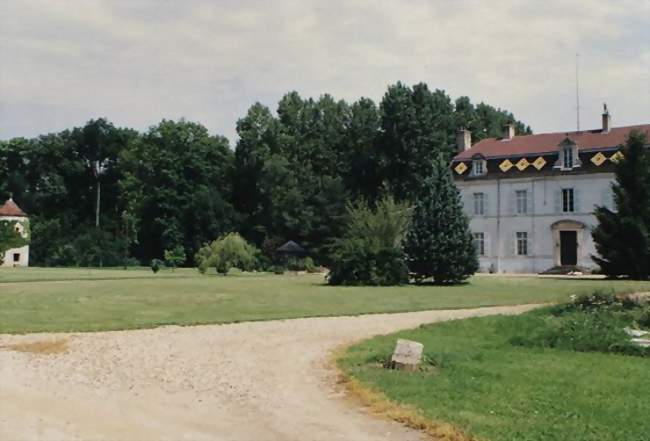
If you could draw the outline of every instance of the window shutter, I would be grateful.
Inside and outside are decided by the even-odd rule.
[[[533,195],[531,190],[527,191],[527,213],[529,214],[533,214],[534,212],[534,200]]]
[[[561,213],[562,211],[562,190],[556,190],[554,194],[555,210],[556,213]]]
[[[484,233],[484,245],[485,257],[487,257],[491,256],[491,247],[490,236],[486,233]]]
[[[513,215],[516,214],[516,191],[512,190],[514,191],[509,192],[508,203],[508,213]]]
[[[578,189],[576,188],[575,187],[573,191],[574,205],[574,212],[580,212],[580,200],[579,195],[580,193]]]
[[[488,216],[490,211],[489,208],[489,202],[488,193],[483,193],[484,197],[483,195],[484,201],[483,199],[484,205],[484,216]]]
[[[517,234],[515,233],[511,236],[512,240],[511,248],[512,252],[512,255],[517,255]]]
[[[533,248],[532,250],[533,243],[531,237],[530,239],[530,235],[528,235],[527,240],[527,256],[532,256],[533,254]]]

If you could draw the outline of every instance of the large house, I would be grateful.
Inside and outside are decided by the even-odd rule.
[[[15,229],[25,237],[28,233],[28,218],[26,213],[10,198],[0,208],[0,220],[4,220],[14,222],[16,223]],[[29,244],[22,247],[8,250],[4,253],[3,263],[0,266],[8,267],[29,266]]]
[[[596,252],[591,233],[596,223],[594,206],[605,206],[613,210],[613,195],[611,187],[614,177],[612,165],[623,156],[619,149],[633,129],[645,132],[650,140],[650,124],[615,128],[611,126],[611,118],[605,105],[601,129],[517,136],[512,125],[506,125],[502,138],[489,138],[472,145],[470,132],[461,129],[458,134],[458,152],[451,165],[457,184],[460,189],[480,255],[481,271],[516,273],[537,273],[549,270],[594,269],[595,264],[591,258]]]

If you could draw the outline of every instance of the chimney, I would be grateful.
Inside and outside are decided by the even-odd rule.
[[[462,152],[471,148],[471,132],[464,129],[460,129],[457,133],[457,148],[458,152]]]
[[[511,140],[515,135],[515,128],[514,124],[510,123],[503,126],[503,140]]]
[[[608,110],[607,105],[608,104],[604,103],[604,110],[602,116],[602,132],[607,134],[610,130],[611,126],[611,117]]]

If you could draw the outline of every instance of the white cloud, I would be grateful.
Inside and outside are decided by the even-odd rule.
[[[607,100],[616,126],[650,121],[650,1],[535,1],[531,2],[477,1],[266,1],[51,1],[5,0],[0,6],[0,137],[31,136],[82,124],[90,118],[105,116],[117,124],[143,129],[163,118],[186,118],[202,122],[213,132],[235,138],[235,122],[255,100],[273,107],[282,95],[293,88],[308,97],[327,93],[350,100],[366,95],[378,101],[388,84],[400,80],[409,83],[424,81],[455,96],[463,94],[512,111],[537,131],[570,130],[575,127],[574,54],[580,52],[583,128],[598,127],[602,102]]]

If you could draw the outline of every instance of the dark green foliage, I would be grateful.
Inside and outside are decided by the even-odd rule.
[[[399,248],[389,247],[384,247],[374,250],[368,248],[367,243],[361,239],[342,239],[338,245],[334,263],[328,276],[328,282],[332,285],[375,285],[382,286],[399,285],[408,283],[408,269],[405,264],[403,252]]]
[[[433,164],[431,174],[423,183],[404,244],[408,267],[417,283],[430,278],[436,283],[459,283],[475,273],[478,268],[478,257],[474,241],[469,226],[469,222],[464,212],[459,192],[454,183],[446,161],[441,156]]]
[[[598,207],[594,211],[599,223],[593,232],[593,237],[599,256],[593,256],[594,261],[600,266],[602,272],[610,277],[627,276],[634,279],[647,280],[650,276],[650,203],[650,151],[645,146],[648,141],[643,133],[634,130],[622,150],[624,157],[616,166],[616,181],[613,185],[614,199],[616,211],[611,211],[605,207]]]
[[[0,142],[0,200],[5,200],[12,191],[17,202],[30,216],[33,234],[30,260],[33,265],[98,265],[119,264],[131,256],[145,262],[164,256],[164,251],[182,247],[190,265],[201,245],[234,229],[260,249],[267,259],[274,260],[272,243],[281,244],[292,238],[306,248],[320,264],[332,264],[333,242],[342,236],[347,204],[366,200],[372,205],[386,193],[403,202],[415,199],[422,178],[430,172],[430,160],[442,152],[447,158],[452,154],[456,130],[462,126],[476,130],[475,139],[498,132],[505,121],[515,121],[511,114],[481,103],[475,106],[465,96],[454,103],[442,90],[430,91],[424,83],[411,87],[399,83],[389,87],[379,106],[367,97],[350,104],[326,94],[314,99],[290,92],[279,101],[275,112],[256,102],[237,123],[238,142],[233,153],[224,137],[210,134],[200,123],[164,120],[143,133],[117,127],[104,119],[92,120],[81,127],[32,139],[17,138]],[[96,249],[91,258],[81,247],[87,244]],[[114,250],[107,242],[120,243],[121,250]],[[518,122],[520,133],[527,129]],[[79,235],[89,236],[78,242]]]
[[[389,186],[397,200],[413,200],[421,186],[421,182],[431,174],[431,165],[441,154],[445,161],[449,161],[456,151],[455,138],[458,129],[466,128],[472,131],[473,139],[477,141],[490,136],[500,136],[504,124],[514,122],[518,134],[530,133],[530,128],[515,120],[514,116],[507,112],[482,103],[475,107],[467,97],[461,97],[454,104],[449,96],[442,90],[431,91],[426,84],[420,83],[411,87],[399,82],[388,87],[380,105],[381,130],[378,136],[376,162],[376,169],[380,179],[374,178],[376,182],[383,182]]]
[[[644,308],[637,321],[638,325],[643,328],[650,330],[650,305]]]
[[[156,273],[164,266],[164,262],[159,259],[152,259],[151,264],[150,262],[150,267],[153,272]]]
[[[133,251],[136,256],[144,259],[163,256],[164,250],[182,247],[188,256],[193,256],[202,244],[226,232],[232,227],[234,212],[229,200],[231,191],[229,176],[231,172],[233,158],[226,139],[219,136],[210,136],[206,128],[199,124],[182,120],[177,122],[164,121],[133,141],[122,157],[126,176],[119,184],[126,199],[128,212],[135,215],[138,244]]]
[[[333,285],[396,285],[408,283],[408,270],[405,263],[405,257],[401,248],[401,244],[409,219],[409,211],[407,205],[396,203],[392,197],[386,197],[378,202],[374,209],[364,202],[348,207],[348,219],[344,236],[335,243],[333,262],[328,278],[328,282]]]

